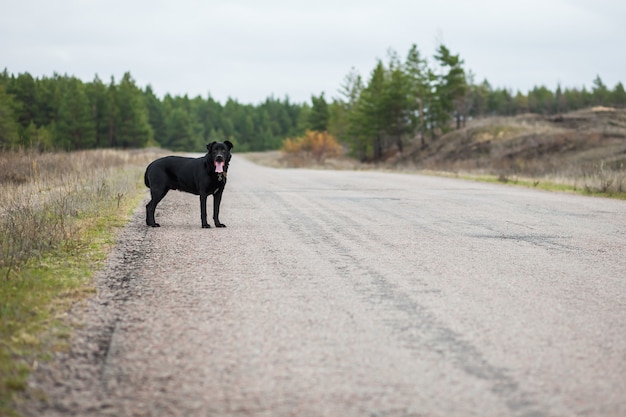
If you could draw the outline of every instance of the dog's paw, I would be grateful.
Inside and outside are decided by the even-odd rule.
[[[149,225],[151,227],[160,227],[160,224],[156,223]]]
[[[216,227],[219,228],[224,228],[227,226],[224,224],[220,223],[216,223]]]
[[[212,227],[208,224],[204,224],[203,223],[202,228],[209,228]]]

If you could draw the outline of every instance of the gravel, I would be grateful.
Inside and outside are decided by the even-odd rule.
[[[71,312],[77,326],[70,350],[41,365],[29,380],[28,396],[19,409],[27,416],[512,416],[626,416],[626,279],[626,206],[624,202],[422,176],[383,173],[268,169],[234,156],[220,216],[227,229],[200,229],[198,197],[172,191],[156,210],[161,229],[146,228],[141,204],[97,280],[98,295]]]

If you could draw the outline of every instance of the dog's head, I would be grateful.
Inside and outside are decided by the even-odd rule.
[[[207,145],[207,162],[209,165],[209,169],[218,174],[219,177],[225,176],[231,159],[231,151],[233,144],[227,140],[223,142],[212,142]]]

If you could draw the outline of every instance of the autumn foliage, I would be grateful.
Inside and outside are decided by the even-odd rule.
[[[307,130],[304,136],[295,139],[289,138],[284,140],[281,150],[289,156],[294,156],[305,159],[313,159],[318,162],[322,162],[327,158],[341,156],[343,149],[335,137],[327,132],[323,132]]]

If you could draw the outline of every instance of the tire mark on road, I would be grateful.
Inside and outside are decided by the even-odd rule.
[[[334,205],[324,205],[318,200],[303,199],[302,203],[297,206],[289,204],[288,212],[293,214],[285,218],[288,228],[323,258],[328,260],[340,274],[349,269],[355,274],[369,278],[369,285],[363,285],[362,281],[354,284],[354,289],[364,301],[380,311],[380,317],[385,317],[384,322],[393,329],[394,333],[415,355],[424,350],[434,351],[443,359],[472,377],[489,382],[492,392],[500,398],[513,415],[528,417],[541,417],[547,415],[528,393],[523,390],[507,369],[492,365],[475,346],[464,340],[462,336],[449,328],[431,312],[392,282],[386,277],[394,275],[392,271],[382,272],[379,266],[373,266],[366,260],[356,254],[345,242],[352,242],[362,247],[369,246],[365,253],[374,254],[384,260],[385,256],[380,253],[382,249],[388,251],[398,251],[398,246],[359,224],[350,216],[336,209]],[[382,204],[377,200],[359,199],[358,205]],[[310,216],[311,211],[327,214],[324,218]],[[399,215],[392,210],[387,209],[389,216]],[[341,234],[341,240],[336,237],[338,230]],[[287,200],[281,200],[282,205],[288,204]],[[308,210],[302,210],[308,205]]]

